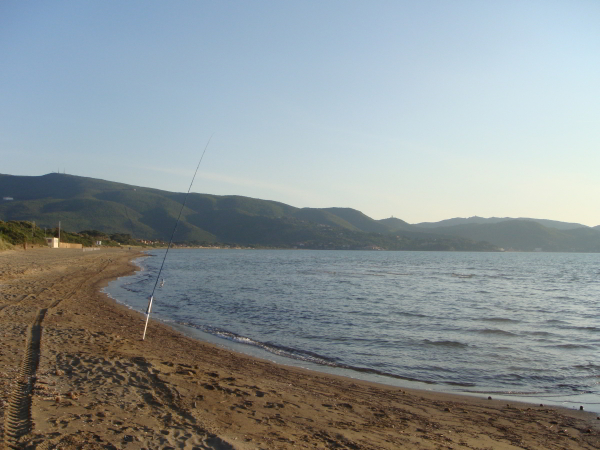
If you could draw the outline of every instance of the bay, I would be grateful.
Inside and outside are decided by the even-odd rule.
[[[152,315],[201,338],[208,338],[231,348],[284,363],[395,385],[554,404],[600,412],[600,254],[329,251],[289,250],[197,250],[170,250],[161,276],[166,282],[156,292]],[[151,256],[137,260],[143,270],[130,277],[120,278],[105,289],[115,299],[139,311],[145,311],[165,250],[148,252]]]

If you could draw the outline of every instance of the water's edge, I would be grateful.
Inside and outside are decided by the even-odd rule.
[[[294,359],[293,354],[298,350],[270,345],[224,330],[214,329],[212,333],[204,331],[195,326],[170,320],[153,313],[152,318],[191,338],[218,346],[225,349],[285,366],[297,367],[323,373],[401,388],[421,390],[485,398],[491,395],[494,399],[531,404],[540,404],[557,406],[572,410],[579,410],[580,406],[584,406],[585,412],[600,413],[600,405],[595,398],[586,398],[585,394],[569,396],[559,395],[525,395],[518,393],[508,395],[504,392],[491,390],[477,390],[471,383],[459,384],[430,382],[398,376],[369,368],[355,367],[329,362],[318,355],[314,355],[315,360],[311,362],[310,358]],[[154,255],[147,255],[132,261],[138,268],[135,274],[117,279],[112,282],[106,287],[102,291],[119,303],[144,315],[144,311],[129,305],[113,293],[117,285],[126,284],[127,280],[145,270],[141,261]]]

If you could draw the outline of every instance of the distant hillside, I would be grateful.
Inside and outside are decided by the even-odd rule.
[[[600,252],[600,230],[587,227],[580,227],[562,230],[545,226],[536,221],[525,219],[512,219],[498,222],[486,223],[470,223],[462,225],[458,225],[429,228],[431,232],[461,237],[469,237],[470,239],[487,241],[497,246],[508,250],[531,251],[540,250],[544,251],[575,252]]]
[[[448,226],[471,224],[490,224],[513,220],[517,219],[508,217],[502,218],[493,217],[491,218],[486,218],[475,216],[468,218],[458,218],[448,219],[437,222],[426,222],[415,224],[416,227],[425,228],[436,228]],[[563,222],[545,219],[522,218],[518,218],[518,220],[530,221],[535,222],[550,228],[554,228],[564,230],[579,228],[589,228],[584,225],[576,223]]]
[[[490,243],[477,243],[467,238],[420,233],[406,234],[387,234],[389,228],[358,211],[348,208],[296,208],[282,203],[239,196],[220,196],[204,194],[190,194],[178,225],[175,242],[197,243],[225,243],[288,248],[353,249],[432,250],[497,250]],[[63,228],[73,231],[92,229],[110,234],[119,233],[145,239],[168,241],[185,197],[184,193],[177,193],[70,175],[55,173],[37,177],[0,175],[0,194],[11,199],[0,202],[0,220],[33,220],[38,227],[54,228],[60,220]]]
[[[600,227],[591,228],[578,224],[539,219],[484,218],[480,217],[450,219],[434,223],[409,224],[398,218],[375,220],[352,208],[298,208],[278,202],[239,196],[222,196],[192,193],[188,198],[174,240],[181,243],[224,243],[263,247],[337,249],[442,250],[493,251],[499,248],[521,251],[563,251],[600,252]],[[71,175],[53,173],[42,176],[22,176],[0,175],[0,194],[3,199],[0,203],[0,221],[21,220],[34,221],[38,227],[55,228],[60,220],[62,228],[70,231],[97,230],[108,235],[120,234],[139,239],[168,241],[187,194],[178,193]]]
[[[359,230],[367,232],[384,233],[390,230],[387,227],[379,222],[372,219],[361,212],[350,208],[339,208],[325,208],[323,209],[345,220]]]
[[[181,205],[167,196],[158,194],[160,191],[101,180],[62,174],[54,173],[38,177],[27,177],[0,175],[0,188],[3,197],[11,196],[13,201],[3,201],[0,205],[0,220],[34,220],[39,227],[54,228],[60,220],[64,228],[73,231],[96,229],[110,234],[117,233],[128,233],[132,236],[164,240],[171,232]],[[184,240],[211,241],[215,238],[205,231],[184,222],[180,224],[180,237]]]
[[[390,217],[391,218],[383,219],[379,220],[378,222],[383,225],[387,228],[388,232],[393,232],[401,230],[412,231],[423,230],[413,225],[412,225],[398,218]]]
[[[511,220],[508,218],[486,218],[475,216],[467,218],[457,218],[447,219],[437,222],[425,222],[414,224],[416,227],[423,228],[433,228],[446,227],[458,225],[477,224],[492,223],[496,223],[507,220]]]
[[[354,231],[361,231],[361,229],[355,226],[341,217],[334,214],[324,209],[312,208],[303,208],[292,213],[293,216],[301,220],[329,226],[335,226]]]

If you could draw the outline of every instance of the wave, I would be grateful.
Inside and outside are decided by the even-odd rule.
[[[592,363],[590,363],[583,365],[581,364],[573,366],[576,369],[580,370],[584,370],[588,371],[588,370],[596,372],[597,371],[600,369],[600,365]]]
[[[465,382],[460,382],[446,381],[442,383],[444,384],[453,386],[464,387],[475,387],[476,385],[477,384]]]
[[[493,279],[503,279],[512,280],[513,278],[512,276],[505,274],[490,274],[488,275],[483,275],[483,277]]]
[[[415,378],[401,375],[376,369],[351,365],[340,362],[336,358],[332,358],[308,351],[266,342],[262,342],[225,330],[208,326],[199,326],[188,322],[179,324],[192,328],[198,329],[204,332],[235,342],[260,348],[270,353],[280,356],[306,362],[363,373],[383,376],[385,377],[429,384],[437,384],[433,381]]]
[[[258,341],[251,338],[218,328],[209,326],[199,326],[189,323],[183,323],[183,325],[198,329],[207,333],[235,342],[260,348],[277,355],[299,360],[311,362],[321,365],[334,366],[339,366],[335,359],[331,358],[309,351],[296,349],[291,347]]]
[[[418,313],[414,313],[402,311],[396,312],[395,311],[391,313],[391,315],[402,316],[411,317],[430,318],[430,316],[424,314]]]
[[[428,345],[442,346],[447,347],[453,347],[462,348],[467,347],[470,345],[456,341],[447,340],[437,341],[431,341],[427,339],[426,339],[422,341],[422,342]]]
[[[508,318],[500,317],[491,317],[487,318],[483,318],[479,319],[478,320],[490,322],[494,322],[511,323],[517,323],[521,322],[521,320]]]
[[[522,334],[534,336],[554,336],[557,334],[553,333],[544,331],[523,331]]]
[[[481,394],[486,394],[510,396],[536,396],[542,394],[546,394],[546,391],[528,391],[508,390],[504,391],[500,390],[489,390],[484,391],[476,390],[465,390],[464,392],[468,393]]]
[[[484,334],[498,335],[507,336],[516,336],[516,334],[508,331],[497,329],[492,329],[487,328],[483,329],[475,330],[477,333]]]
[[[295,364],[336,373],[335,368],[353,370],[349,375],[373,380],[379,374],[383,383],[402,384],[400,380],[433,383],[448,390],[495,389],[509,395],[516,391],[570,392],[573,388],[565,384],[557,387],[558,382],[590,387],[596,396],[600,393],[597,362],[589,356],[600,343],[600,325],[597,320],[593,286],[580,290],[563,283],[550,283],[542,279],[543,270],[530,278],[515,269],[511,274],[501,265],[479,267],[473,264],[440,264],[437,259],[428,265],[398,263],[387,266],[376,260],[371,267],[342,259],[350,253],[341,253],[333,263],[316,258],[318,265],[302,265],[307,253],[297,253],[300,265],[291,265],[277,277],[269,277],[262,283],[258,271],[242,272],[243,263],[222,274],[208,271],[206,279],[197,275],[197,263],[191,252],[171,264],[173,280],[162,293],[168,301],[159,300],[154,310],[161,320],[173,320],[209,333],[219,342],[238,342],[237,349],[250,353],[260,352],[268,359],[298,360]],[[113,298],[131,308],[144,311],[150,288],[154,285],[161,258],[148,258],[144,271],[120,282]],[[254,259],[277,274],[278,266],[256,251]],[[191,303],[189,297],[200,297],[203,303],[198,305]],[[572,296],[572,300],[554,300],[559,296]],[[548,289],[559,285],[562,290]],[[226,259],[233,264],[238,259]],[[584,366],[593,361],[596,366]]]
[[[568,323],[564,321],[559,319],[548,319],[550,320],[546,320],[545,323],[552,324],[563,324]]]
[[[563,321],[555,322],[555,324],[559,326],[556,327],[559,328],[563,330],[574,330],[578,331],[596,333],[600,332],[600,327],[596,326],[580,326],[568,324],[568,323]]]
[[[588,345],[580,344],[559,344],[557,345],[548,345],[547,347],[553,348],[568,349],[594,349],[596,348]]]
[[[409,276],[412,274],[408,273],[395,272],[385,271],[381,271],[369,270],[368,269],[367,274],[374,274],[379,276],[384,275],[388,275],[405,276]]]

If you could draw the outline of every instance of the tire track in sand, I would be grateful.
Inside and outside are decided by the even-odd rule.
[[[19,439],[31,430],[33,423],[31,417],[31,398],[40,357],[40,347],[42,335],[42,322],[49,309],[57,307],[61,302],[74,296],[88,279],[84,278],[75,289],[70,289],[67,294],[56,299],[46,308],[39,309],[33,323],[28,328],[24,354],[17,379],[5,409],[4,420],[4,430],[3,437],[5,449],[20,449]],[[25,295],[15,303],[9,305],[5,304],[1,306],[0,311],[7,306],[14,306],[19,304],[27,298],[35,299],[44,292],[63,282],[68,276],[64,276],[34,294]],[[100,268],[99,274],[110,265],[111,259]]]
[[[4,449],[20,449],[18,442],[20,437],[26,434],[30,431],[32,425],[31,414],[31,395],[35,381],[35,376],[39,361],[42,330],[41,324],[48,309],[40,309],[32,325],[28,326],[28,333],[25,353],[21,365],[18,377],[16,384],[10,397],[6,410],[4,428]]]
[[[36,379],[36,374],[40,359],[40,346],[42,338],[42,322],[48,310],[58,307],[63,301],[74,297],[89,280],[89,276],[77,280],[75,288],[70,287],[65,295],[60,295],[52,301],[45,308],[39,309],[33,322],[27,329],[27,339],[25,345],[25,350],[17,378],[4,413],[4,429],[3,437],[4,445],[1,449],[20,449],[19,439],[31,431],[33,427],[31,412],[32,394]],[[70,276],[66,275],[53,282],[49,286],[45,286],[35,292],[21,296],[16,302],[0,305],[0,313],[9,306],[14,307],[20,305],[27,299],[39,300],[39,296],[46,291],[51,291],[55,286],[59,286]],[[105,270],[111,263],[113,259],[108,259],[97,272],[98,275]]]

